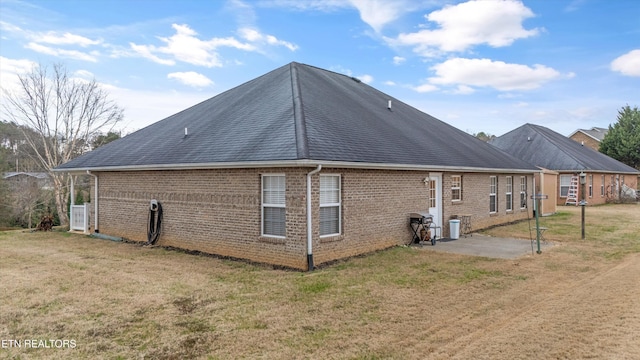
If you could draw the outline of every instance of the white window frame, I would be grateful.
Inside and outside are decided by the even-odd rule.
[[[321,238],[340,235],[342,232],[342,207],[341,203],[342,193],[342,180],[340,174],[320,174],[320,209],[325,208],[337,208],[338,225],[337,232],[330,233],[324,234],[322,232],[321,220],[321,216],[319,213],[319,232]],[[330,202],[322,203],[322,192],[327,190],[323,190],[322,185],[322,178],[328,178],[330,177],[337,178],[337,188],[327,189],[329,190],[338,192],[337,198],[338,202]]]
[[[525,176],[521,176],[520,179],[520,209],[525,209],[527,206],[527,200],[526,196],[527,192],[527,177]]]
[[[572,175],[571,175],[564,174],[559,176],[559,197],[562,198],[566,198],[568,194],[571,185],[571,181]],[[563,183],[563,179],[567,179],[566,183],[564,186]],[[567,188],[566,189],[563,196],[563,188]]]
[[[265,233],[265,208],[279,208],[286,209],[286,177],[285,174],[262,174],[261,179],[261,236],[265,237],[282,238],[286,238],[286,210],[284,212],[285,217],[284,222],[285,224],[284,235],[276,234],[271,234]],[[271,203],[265,202],[265,178],[269,177],[274,177],[272,178],[280,177],[282,178],[284,187],[283,189],[276,189],[270,191],[277,191],[281,190],[285,192],[281,202],[277,203]]]
[[[489,214],[493,214],[498,212],[498,200],[497,196],[498,182],[497,176],[490,176],[490,185],[489,198],[490,202],[489,203]],[[494,208],[493,210],[491,207],[491,201],[493,198]]]
[[[603,197],[605,196],[605,175],[601,175],[601,183],[600,192],[600,196]]]
[[[506,211],[513,211],[513,176],[506,176]]]
[[[593,176],[591,173],[589,176],[589,184],[588,193],[588,197],[591,198],[593,197]]]
[[[451,200],[455,202],[463,201],[462,200],[463,196],[462,195],[462,175],[451,175]],[[454,194],[457,189],[458,193],[458,197],[454,199]]]
[[[437,206],[437,184],[436,180],[432,179],[429,179],[429,207],[432,208],[436,208]]]

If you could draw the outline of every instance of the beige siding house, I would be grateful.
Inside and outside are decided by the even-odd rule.
[[[529,194],[533,186],[535,167],[471,136],[351,77],[299,63],[290,63],[60,166],[57,171],[92,174],[95,179],[93,200],[97,202],[97,212],[92,219],[95,232],[141,242],[150,241],[149,228],[155,226],[149,204],[154,200],[161,205],[162,219],[157,244],[306,270],[327,262],[411,242],[413,237],[408,215],[415,212],[432,213],[437,227],[433,230],[440,238],[449,236],[448,219],[468,215],[474,230],[531,216]]]

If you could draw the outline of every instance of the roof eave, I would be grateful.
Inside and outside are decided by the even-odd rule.
[[[630,171],[608,170],[603,170],[581,169],[556,169],[552,171],[555,171],[559,173],[566,173],[573,172],[571,173],[580,172],[591,173],[610,174],[614,174],[635,175],[640,175],[640,171]]]
[[[192,164],[161,164],[139,165],[109,166],[86,167],[70,168],[57,168],[52,170],[56,172],[83,173],[90,171],[94,172],[133,171],[174,170],[195,170],[218,169],[295,167],[314,167],[321,165],[326,168],[341,168],[387,170],[408,170],[438,172],[468,172],[491,173],[533,173],[539,171],[536,169],[528,169],[524,168],[518,169],[469,167],[432,165],[404,164],[374,163],[361,162],[333,161],[303,159],[298,160],[259,161],[243,162],[194,163]]]

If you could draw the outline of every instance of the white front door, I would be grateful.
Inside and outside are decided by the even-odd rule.
[[[429,213],[433,215],[433,219],[435,225],[441,227],[435,229],[436,231],[431,233],[437,235],[438,239],[442,237],[442,229],[443,225],[442,220],[442,173],[430,173],[428,186],[429,192],[429,196],[428,200],[429,204]]]

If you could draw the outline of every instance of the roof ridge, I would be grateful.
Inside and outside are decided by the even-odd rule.
[[[308,138],[306,128],[306,122],[303,108],[300,84],[298,78],[298,71],[297,67],[298,63],[294,62],[290,62],[290,68],[292,93],[293,111],[295,134],[297,157],[299,159],[308,159],[309,155]]]

